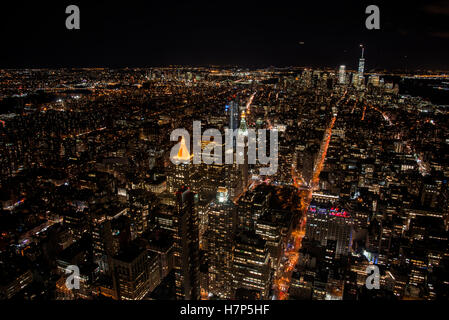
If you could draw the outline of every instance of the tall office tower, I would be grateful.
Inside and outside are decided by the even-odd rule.
[[[241,177],[242,187],[241,185],[242,191],[245,191],[248,185],[248,178],[249,180],[248,171],[248,129],[246,121],[246,116],[244,111],[242,111],[239,129],[238,132],[236,156],[239,152],[238,156],[243,157],[243,163],[239,164],[239,166]]]
[[[196,208],[198,212],[199,220],[200,247],[204,244],[205,239],[203,236],[207,229],[208,223],[207,209],[210,203],[216,196],[218,187],[223,185],[224,181],[230,181],[229,176],[225,175],[229,170],[228,165],[223,163],[219,164],[215,163],[209,164],[202,162],[197,169],[197,174],[201,177],[201,181],[196,190],[192,190],[198,194],[198,201],[196,204]],[[212,153],[208,151],[218,145],[216,141],[202,141],[202,159],[204,160],[206,156],[208,157],[212,155]],[[225,148],[224,143],[220,145],[223,151]],[[214,158],[219,156],[214,154]],[[220,152],[220,157],[222,156]]]
[[[200,199],[207,199],[207,204],[216,196],[217,188],[222,184],[225,172],[225,168],[227,165],[223,163],[221,164],[214,163],[210,164],[207,164],[203,162],[198,166],[197,170],[200,176],[204,178],[201,184],[199,189],[200,195]],[[202,155],[203,161],[207,157],[213,156],[216,159],[220,159],[222,157],[221,153],[216,155],[209,151],[217,146],[221,146],[221,150],[225,150],[225,145],[223,142],[221,145],[214,141],[202,141],[201,145]]]
[[[253,217],[253,212],[254,204],[253,206],[254,196],[254,192],[248,191],[241,196],[238,200],[237,204],[238,210],[237,208],[238,213],[237,215],[238,219],[237,223],[239,229],[244,230],[254,230],[255,221]]]
[[[70,233],[75,241],[78,241],[88,230],[89,223],[88,222],[88,216],[86,212],[87,211],[77,210],[70,208],[64,212],[63,217],[64,225],[69,229]]]
[[[291,175],[291,168],[293,160],[294,154],[293,147],[285,137],[281,136],[279,140],[278,155],[278,169],[275,176],[273,176],[273,180],[277,180],[280,183],[286,184],[290,184],[292,180]]]
[[[225,169],[225,181],[226,187],[228,190],[229,196],[231,200],[235,199],[236,197],[242,193],[242,175],[240,170],[240,166],[234,162],[233,164],[229,164],[225,166],[224,171]]]
[[[344,84],[346,79],[345,78],[345,65],[340,65],[339,70],[339,74],[338,83],[340,84]]]
[[[256,189],[245,192],[239,199],[237,204],[238,206],[238,228],[242,230],[254,231],[257,220],[267,212],[269,207],[269,200],[272,194],[266,190],[266,186],[260,184]]]
[[[150,233],[146,237],[148,240],[148,249],[149,251],[158,255],[159,270],[160,272],[159,278],[162,280],[172,271],[173,267],[173,252],[174,246],[173,242],[172,233],[162,229],[159,229],[154,232]]]
[[[240,120],[239,129],[239,135],[242,134],[240,135],[248,136],[248,130],[246,120],[246,116],[245,111],[242,111]]]
[[[335,251],[337,258],[342,255],[349,255],[352,244],[353,227],[354,223],[352,218],[345,211],[338,208],[324,208],[311,205],[308,210],[307,217],[306,237],[310,240],[316,240],[320,241],[322,246],[326,247],[328,240],[334,240],[337,242]]]
[[[216,199],[211,202],[207,208],[208,222],[207,240],[209,263],[209,292],[223,299],[227,299],[231,298],[232,280],[233,241],[236,225],[236,208],[231,200],[227,189],[223,187],[219,187],[217,193]]]
[[[365,64],[364,53],[364,49],[363,45],[360,45],[362,49],[361,58],[359,59],[358,72],[358,84],[361,85],[363,84],[364,72]]]
[[[200,280],[199,241],[199,222],[198,215],[195,209],[194,198],[194,194],[188,187],[181,187],[176,194],[177,202],[175,214],[173,218],[173,225],[175,230],[174,237],[174,265],[175,273],[176,295],[178,300],[200,300]]]
[[[233,298],[241,298],[238,293],[242,289],[250,290],[257,299],[267,299],[269,294],[271,283],[270,260],[270,256],[265,241],[253,232],[242,231],[235,237],[233,272]]]
[[[111,220],[104,216],[99,214],[94,214],[91,219],[90,223],[90,227],[92,235],[93,249],[93,254],[94,262],[100,266],[100,270],[107,273],[111,271],[110,267],[111,265],[111,258],[116,252],[113,245],[113,240],[111,224]]]
[[[229,114],[229,126],[228,124],[229,129],[233,132],[238,129],[239,129],[240,119],[239,105],[238,104],[235,100],[232,100],[226,107],[226,109]],[[233,136],[233,142],[232,144],[234,148],[236,145],[236,137]]]
[[[155,198],[150,192],[143,189],[134,189],[129,191],[128,195],[129,207],[129,211],[128,213],[131,219],[131,235],[132,239],[136,238],[143,233],[149,228],[149,216],[150,212],[154,207],[156,203]]]
[[[287,242],[287,236],[291,227],[292,227],[293,212],[288,209],[276,208],[276,209],[270,206],[266,212],[255,222],[255,233],[265,240],[269,252],[272,265],[272,268],[278,268],[281,258],[283,255],[283,251]],[[292,201],[291,197],[289,200],[283,198],[287,201]]]
[[[184,137],[182,137],[179,150],[176,156],[171,159],[172,163],[176,163],[171,166],[170,170],[167,175],[167,189],[170,194],[173,194],[179,190],[183,186],[187,185],[191,186],[193,178],[195,174],[195,166],[192,164],[193,154],[189,153]]]
[[[231,130],[237,130],[240,122],[240,117],[239,107],[236,101],[231,101],[227,107],[227,109],[229,113],[229,129]]]
[[[242,192],[245,192],[247,189],[249,180],[248,163],[248,159],[247,152],[248,154],[248,149],[247,144],[244,149],[244,163],[239,165],[240,172],[241,178],[241,188]]]
[[[128,220],[125,216],[127,208],[118,203],[110,202],[100,202],[90,208],[89,209],[89,228],[92,238],[93,256],[95,264],[96,262],[100,267],[101,271],[109,274],[111,271],[111,258],[117,253],[120,248],[120,245],[125,243],[130,239],[124,239],[125,234],[121,232],[119,233],[115,232],[118,230],[122,231],[127,228],[129,229],[129,225],[125,226],[126,222],[118,220]],[[107,201],[110,199],[105,199],[103,200]]]
[[[336,256],[337,241],[335,240],[327,240],[327,243],[325,249],[324,247],[325,252],[324,259],[324,265],[325,269],[329,270],[333,268],[334,267],[334,263]]]
[[[391,247],[394,231],[394,226],[392,222],[388,220],[380,220],[380,238],[378,252],[379,253],[377,263],[379,265],[388,265],[389,256],[391,251]]]
[[[148,252],[144,245],[136,243],[132,243],[132,244],[123,249],[112,259],[113,271],[113,281],[116,292],[116,296],[121,300],[142,300],[155,286],[159,281],[159,275],[160,273],[158,261],[158,256],[154,253]]]

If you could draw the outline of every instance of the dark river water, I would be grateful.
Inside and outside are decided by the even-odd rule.
[[[399,85],[399,90],[400,94],[405,94],[413,96],[420,96],[425,99],[430,101],[434,104],[441,105],[449,105],[449,79],[410,79],[406,78],[402,79],[398,77],[385,77],[385,82],[393,82]]]

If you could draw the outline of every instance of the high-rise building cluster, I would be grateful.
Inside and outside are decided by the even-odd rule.
[[[445,299],[449,293],[449,188],[449,122],[445,106],[432,102],[432,97],[403,94],[403,86],[409,92],[430,78],[442,87],[448,86],[440,75],[413,76],[372,71],[362,47],[361,59],[328,69],[294,68],[270,68],[250,70],[239,68],[199,67],[0,70],[0,299],[88,299],[138,300],[147,299],[303,299],[326,300],[399,299]],[[260,169],[267,165],[250,163],[248,154],[252,142],[251,129],[278,130],[277,169],[272,175],[262,175]],[[223,139],[201,140],[198,145],[187,136],[173,142],[170,134],[176,129],[184,129],[192,135],[194,121],[201,121],[203,131],[213,127],[223,133]],[[371,264],[379,268],[380,289],[366,288],[367,268]],[[222,158],[222,163],[195,163],[194,156],[210,154],[211,146],[220,146],[223,154],[212,152],[215,159]],[[224,129],[235,130],[232,152],[225,148]],[[78,288],[66,285],[74,266],[77,270]],[[233,163],[225,163],[225,156],[231,156]]]

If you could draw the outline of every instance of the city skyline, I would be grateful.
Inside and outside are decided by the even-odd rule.
[[[214,3],[198,1],[183,4],[146,2],[121,4],[80,2],[51,5],[13,3],[0,13],[3,46],[0,52],[0,305],[16,302],[108,304],[110,311],[117,305],[150,306],[144,313],[163,309],[165,316],[191,317],[254,316],[281,317],[279,309],[303,313],[304,300],[317,316],[328,307],[346,317],[356,314],[355,306],[366,309],[412,300],[430,306],[449,300],[449,71],[449,25],[449,2],[433,0],[420,4],[376,2],[352,1],[341,3]]]

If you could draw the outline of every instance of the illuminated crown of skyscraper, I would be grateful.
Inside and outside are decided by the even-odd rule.
[[[189,161],[193,156],[193,154],[190,154],[186,145],[185,138],[183,137],[182,136],[180,146],[177,154],[174,158],[175,161]]]
[[[247,136],[248,134],[246,119],[246,116],[244,111],[242,111],[241,116],[239,131],[239,135],[240,134]]]

